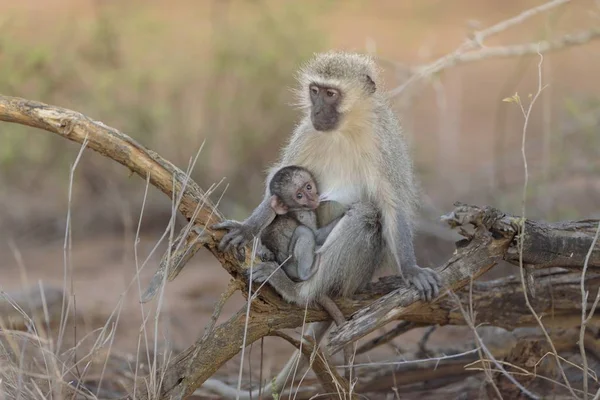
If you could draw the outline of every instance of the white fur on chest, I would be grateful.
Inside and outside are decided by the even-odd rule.
[[[311,170],[317,181],[322,200],[335,201],[345,205],[364,200],[377,190],[377,167],[372,155],[376,154],[374,141],[367,132],[308,132],[303,144],[302,150],[294,162]]]

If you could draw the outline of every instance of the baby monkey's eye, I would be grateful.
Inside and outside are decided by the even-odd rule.
[[[310,191],[312,188],[311,184],[310,183],[306,185],[306,189]]]
[[[300,192],[298,192],[296,196],[297,199],[302,199],[303,197],[302,193]]]

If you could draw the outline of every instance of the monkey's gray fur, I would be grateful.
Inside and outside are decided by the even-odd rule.
[[[277,214],[273,222],[262,231],[260,238],[262,245],[267,248],[262,250],[262,263],[256,266],[257,275],[253,277],[254,281],[261,282],[265,281],[271,273],[281,266],[287,276],[296,282],[308,280],[318,270],[318,257],[315,257],[315,250],[324,243],[326,239],[341,217],[318,229],[315,209],[319,206],[318,184],[308,169],[297,166],[287,166],[278,170],[273,176],[269,184],[271,196],[271,204]],[[334,301],[328,295],[323,295],[314,301],[327,311],[338,326],[346,321],[345,317]],[[286,293],[286,298],[297,297],[294,292],[296,286],[281,275],[275,277],[278,283],[270,283],[276,285],[280,293]],[[350,365],[353,350],[347,345],[344,349],[344,365]],[[346,378],[350,378],[351,368],[346,368]]]
[[[317,55],[300,70],[298,95],[299,103],[305,114],[282,153],[281,159],[268,175],[267,184],[278,167],[285,165],[299,165],[311,170],[320,185],[323,195],[328,201],[318,208],[319,225],[323,226],[349,208],[319,250],[321,264],[313,277],[306,281],[294,283],[279,269],[269,280],[270,284],[289,301],[300,304],[311,303],[322,295],[350,296],[372,279],[374,272],[384,265],[392,265],[411,284],[418,289],[423,300],[430,300],[438,295],[441,282],[438,274],[434,270],[417,266],[413,245],[413,221],[418,203],[418,192],[411,159],[397,119],[382,88],[378,70],[371,58],[363,55],[340,52],[330,52]],[[220,244],[221,249],[244,246],[273,220],[275,214],[270,207],[267,197],[243,223],[228,221],[215,225],[215,229],[229,229]],[[271,395],[272,391],[280,392],[290,364],[276,378],[276,385],[267,385],[265,396]],[[323,334],[327,331],[320,325],[312,325],[310,331]],[[253,275],[260,279],[267,271],[253,271]],[[247,393],[239,398],[251,398]],[[251,395],[256,399],[258,391]]]
[[[276,261],[289,277],[296,281],[303,281],[308,279],[315,273],[315,249],[324,243],[325,239],[337,221],[335,221],[320,229],[317,228],[317,218],[315,210],[319,204],[317,184],[313,176],[307,169],[297,166],[287,166],[278,170],[274,175],[269,184],[269,188],[271,196],[271,205],[278,215],[274,219],[262,232],[260,236],[262,246],[258,256],[264,261]]]

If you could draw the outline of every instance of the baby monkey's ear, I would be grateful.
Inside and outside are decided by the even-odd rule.
[[[284,204],[278,196],[274,195],[272,195],[270,201],[271,208],[279,215],[284,215],[288,213],[288,209],[287,205]]]

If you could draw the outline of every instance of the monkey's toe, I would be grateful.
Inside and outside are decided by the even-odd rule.
[[[423,285],[419,276],[416,276],[411,279],[410,278],[410,283],[418,289],[420,299],[423,300],[426,298],[426,286]]]
[[[236,232],[232,231],[230,231],[230,232],[224,235],[219,243],[218,247],[221,252],[225,252],[229,250],[230,246],[230,242],[233,237],[235,236]]]
[[[254,272],[254,270],[252,276],[252,281],[258,283],[263,283],[267,281],[270,275],[268,272],[264,271],[258,271]]]
[[[424,301],[430,302],[439,295],[440,283],[440,279],[438,274],[434,271],[428,268],[423,268],[414,276],[409,278],[410,283],[419,291],[420,299]]]
[[[245,259],[245,248],[243,247],[240,247],[236,248],[236,256],[238,261],[243,262]]]
[[[250,278],[250,273],[251,273],[253,282],[262,283],[266,282],[270,278],[276,267],[274,267],[268,263],[260,263],[252,268],[252,274],[249,269],[245,271],[248,278]]]

